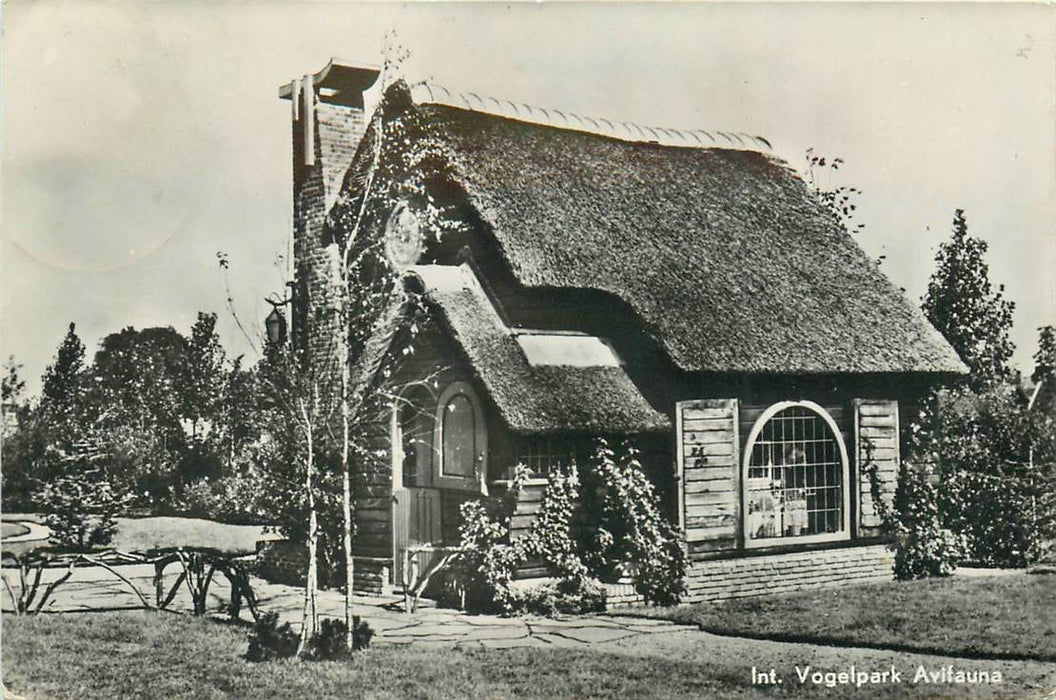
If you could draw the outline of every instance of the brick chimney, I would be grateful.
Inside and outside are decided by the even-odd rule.
[[[293,341],[303,347],[312,346],[311,356],[320,357],[334,336],[318,326],[328,324],[321,311],[330,307],[333,299],[331,271],[336,261],[336,251],[323,240],[323,226],[326,215],[337,199],[344,177],[364,133],[368,116],[364,111],[364,92],[375,83],[380,72],[377,67],[335,59],[317,73],[304,76],[279,87],[279,97],[291,101],[293,152],[294,267]]]

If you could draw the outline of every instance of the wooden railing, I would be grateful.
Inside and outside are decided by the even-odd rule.
[[[421,594],[427,586],[432,576],[447,566],[465,551],[460,547],[449,547],[424,544],[408,546],[402,550],[403,567],[402,572],[405,611],[409,613],[416,612]],[[431,553],[436,555],[422,571],[418,554]]]

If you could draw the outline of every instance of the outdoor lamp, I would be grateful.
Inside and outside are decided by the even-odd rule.
[[[286,339],[287,324],[284,315],[275,306],[265,320],[265,326],[268,342],[273,346],[277,346],[285,343]]]

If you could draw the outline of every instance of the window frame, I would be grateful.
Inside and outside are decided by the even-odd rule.
[[[447,385],[440,394],[437,403],[433,431],[432,469],[433,485],[437,487],[472,492],[487,496],[488,438],[484,412],[480,401],[474,389],[465,381],[454,381]],[[444,413],[449,403],[459,395],[468,399],[473,415],[475,457],[474,462],[474,477],[465,477],[444,474]]]
[[[849,540],[852,536],[850,517],[850,467],[849,454],[840,428],[829,412],[813,401],[801,400],[799,401],[782,401],[769,406],[754,423],[745,441],[740,469],[741,538],[745,549],[754,549]],[[780,412],[793,407],[804,408],[820,416],[831,431],[837,445],[841,463],[841,528],[838,532],[801,536],[773,537],[753,539],[748,536],[749,521],[747,516],[748,494],[747,483],[753,448],[767,423]]]
[[[401,393],[391,404],[390,428],[392,465],[392,479],[394,489],[407,488],[426,488],[432,486],[433,466],[433,451],[431,443],[434,431],[426,422],[435,420],[431,406],[432,398],[425,390],[419,387],[404,388]],[[407,480],[404,471],[406,432],[406,426],[403,420],[404,412],[409,408],[416,410],[418,414],[415,419],[423,424],[417,432],[418,441],[414,448],[417,460],[421,462],[416,470],[418,475],[425,476],[422,480],[415,478],[412,482]]]
[[[544,435],[530,435],[523,438],[518,446],[515,464],[522,464],[529,469],[529,480],[544,483],[548,482],[555,466],[552,457],[564,458],[556,463],[565,467],[576,464],[580,447],[578,438],[563,436],[559,437]],[[530,463],[545,457],[548,461],[546,471],[535,470]],[[532,455],[532,447],[544,446],[544,449]]]

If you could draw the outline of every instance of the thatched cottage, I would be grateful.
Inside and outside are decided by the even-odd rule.
[[[632,437],[639,443],[671,517],[683,531],[689,556],[689,601],[891,576],[891,555],[880,535],[872,494],[891,499],[899,462],[900,415],[932,384],[965,369],[951,347],[840,227],[791,167],[771,153],[766,140],[741,134],[646,128],[458,94],[426,85],[410,89],[399,84],[392,102],[424,128],[430,157],[444,160],[425,187],[458,213],[463,225],[429,241],[412,202],[398,203],[363,227],[385,238],[385,251],[408,285],[428,300],[429,320],[399,371],[409,393],[376,428],[381,467],[361,467],[355,476],[357,588],[382,591],[400,580],[401,552],[412,543],[455,543],[460,502],[501,490],[516,463],[526,463],[544,485],[548,470],[583,453],[593,436]],[[363,92],[377,79],[378,70],[335,62],[279,91],[294,103],[295,341],[311,344],[326,333],[311,323],[313,305],[325,303],[334,240],[347,240],[350,209],[358,206],[375,144],[360,143],[370,117],[364,111]],[[513,527],[525,528],[538,504],[538,488],[523,495]],[[417,144],[409,137],[392,146],[413,169]]]

